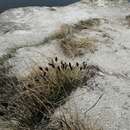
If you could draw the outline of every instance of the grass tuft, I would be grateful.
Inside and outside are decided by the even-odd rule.
[[[72,116],[70,112],[68,115],[70,117],[68,117],[65,115],[64,114],[57,118],[52,119],[52,121],[48,126],[46,129],[47,130],[103,130],[103,128],[99,127],[94,123],[91,122],[93,121],[88,120],[86,123],[85,121],[80,119],[80,118],[77,114],[76,112],[75,115],[77,116]]]
[[[130,15],[128,15],[124,18],[127,20],[129,27],[130,25]]]
[[[47,125],[49,123],[50,117],[54,112],[56,108],[65,103],[66,99],[71,93],[74,90],[78,87],[81,86],[87,81],[95,76],[94,73],[96,73],[90,70],[95,67],[91,67],[84,62],[81,64],[77,63],[73,65],[73,64],[69,62],[69,63],[62,61],[61,61],[56,57],[50,61],[46,67],[42,67],[40,66],[36,68],[38,69],[33,69],[33,72],[24,80],[23,80],[21,84],[17,86],[17,92],[14,96],[10,101],[10,106],[8,107],[10,118],[16,121],[18,125],[17,126],[19,130],[21,129],[23,130],[27,129],[31,130],[35,128],[41,121],[41,120],[45,120]],[[88,73],[85,73],[85,76],[83,75],[84,71]]]
[[[61,42],[61,44],[60,44],[63,51],[68,57],[74,57],[81,56],[85,54],[85,52],[89,52],[94,53],[94,52],[96,48],[95,44],[95,40],[94,39],[86,38],[64,38]]]
[[[61,61],[61,63],[57,63],[58,58],[55,58],[52,63],[48,63],[48,66],[44,67],[39,66],[36,71],[34,69],[30,76],[28,76],[26,80],[23,81],[23,85],[19,87],[19,93],[17,93],[13,99],[12,104],[10,107],[11,113],[11,117],[14,117],[16,121],[17,120],[19,124],[19,129],[20,127],[29,128],[34,128],[35,125],[43,119],[47,120],[49,117],[54,111],[54,109],[65,102],[65,98],[70,94],[72,90],[76,89],[81,83],[80,76],[81,76],[81,72],[79,68],[79,67],[74,66],[70,63],[68,63]],[[55,64],[54,62],[55,59]]]
[[[94,53],[94,52],[96,49],[96,44],[95,46],[96,39],[88,37],[82,38],[84,37],[80,38],[75,35],[76,34],[80,31],[84,29],[93,28],[91,27],[98,26],[100,24],[100,20],[97,18],[92,18],[94,19],[83,20],[85,21],[80,21],[76,24],[74,25],[70,25],[64,24],[66,25],[61,26],[60,30],[56,32],[51,36],[51,40],[53,39],[54,41],[54,39],[58,40],[59,43],[61,48],[62,49],[64,54],[69,57],[75,57],[84,55],[87,52]]]
[[[72,37],[72,36],[75,31],[73,27],[74,26],[67,25],[69,24],[64,24],[64,26],[63,24],[57,32],[54,32],[56,33],[51,36],[51,40],[55,39],[59,39],[60,40],[64,38],[65,37]]]
[[[89,29],[93,27],[101,25],[100,24],[100,19],[98,18],[91,18],[93,19],[82,20],[78,22],[78,23],[74,25],[74,28],[78,30]]]

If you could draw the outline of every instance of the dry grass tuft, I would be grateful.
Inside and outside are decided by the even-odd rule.
[[[99,19],[94,18],[96,19],[91,19],[83,21],[81,21],[78,23],[72,26],[71,24],[71,26],[66,24],[62,26],[61,27],[59,31],[55,32],[55,34],[51,36],[51,39],[57,39],[60,44],[60,46],[63,51],[63,53],[69,57],[75,57],[83,55],[87,52],[94,53],[94,52],[96,48],[96,44],[95,46],[96,39],[87,37],[83,38],[78,38],[75,34],[79,32],[79,30],[80,30],[92,27],[99,24],[100,23]]]
[[[128,15],[124,18],[127,20],[129,27],[130,25],[130,15]]]
[[[64,38],[67,37],[65,38],[69,37],[73,37],[72,36],[75,31],[73,27],[74,26],[67,25],[69,24],[64,24],[64,26],[63,24],[57,32],[54,32],[56,33],[51,36],[52,41],[54,39],[59,39],[59,40]]]
[[[79,21],[78,23],[74,25],[74,28],[78,30],[89,29],[93,27],[101,25],[100,24],[100,19],[98,18],[91,18],[93,19],[83,20]]]
[[[94,53],[94,52],[96,48],[95,44],[95,40],[94,39],[86,38],[64,38],[61,42],[61,44],[60,44],[63,51],[68,57],[74,57],[81,56],[85,54],[85,52],[89,52]]]
[[[130,15],[127,15],[126,18],[126,20],[130,20]]]
[[[64,114],[57,118],[52,119],[52,122],[47,126],[46,130],[103,130],[102,128],[97,126],[96,123],[92,123],[92,121],[88,120],[86,123],[85,121],[80,119],[80,118],[77,114],[76,112],[75,115],[77,116],[72,116],[69,112],[68,116],[70,117],[68,117],[65,115]]]
[[[77,86],[81,84],[80,75],[81,77],[81,72],[80,67],[74,66],[70,63],[66,64],[68,63],[61,61],[61,64],[57,63],[58,58],[57,57],[49,63],[47,67],[40,67],[35,71],[34,69],[32,74],[24,81],[22,85],[18,86],[19,90],[12,100],[12,103],[9,109],[10,109],[10,117],[12,117],[19,122],[19,129],[21,128],[20,127],[33,129],[37,123],[41,121],[41,119],[45,119],[47,121],[49,117],[54,111],[54,109],[65,102],[65,97],[66,97],[70,94],[72,90],[77,88]]]
[[[54,39],[60,39],[69,38],[73,37],[73,34],[79,32],[79,30],[87,29],[91,28],[95,26],[99,26],[100,24],[100,19],[96,18],[91,18],[93,19],[82,20],[77,23],[73,25],[70,25],[66,24],[62,25],[58,31],[56,32],[55,33],[55,34],[51,36],[52,41]]]
[[[67,63],[63,61],[58,61],[60,60],[56,57],[55,59],[52,59],[52,61],[48,63],[48,66],[44,67],[39,66],[35,71],[34,69],[30,76],[28,76],[24,81],[23,79],[22,84],[21,84],[17,86],[17,92],[14,96],[10,101],[10,106],[8,107],[10,118],[17,121],[18,127],[19,130],[21,129],[27,130],[25,129],[31,130],[35,128],[41,121],[41,120],[45,120],[46,124],[46,126],[49,122],[51,114],[56,110],[54,109],[65,103],[66,99],[71,93],[74,90],[78,87],[81,86],[87,81],[95,76],[95,72],[93,71],[94,67],[94,66],[87,65],[84,61],[81,65],[78,62],[74,65],[70,64],[72,63]],[[86,74],[85,72],[85,76],[83,75],[84,71],[88,73]]]

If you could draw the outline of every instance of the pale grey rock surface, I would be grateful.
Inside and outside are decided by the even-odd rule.
[[[80,2],[66,7],[54,7],[53,9],[46,7],[30,7],[24,8],[12,9],[0,14],[0,57],[9,53],[13,51],[13,56],[8,60],[10,64],[14,66],[12,70],[18,77],[22,77],[26,75],[30,72],[32,67],[39,65],[46,65],[48,59],[57,56],[61,59],[68,61],[74,62],[79,61],[79,62],[86,61],[93,64],[98,65],[105,72],[100,76],[96,77],[95,81],[99,85],[95,86],[90,86],[94,88],[92,89],[85,86],[79,89],[70,96],[70,100],[62,107],[65,112],[67,107],[73,111],[77,111],[82,117],[82,118],[86,119],[85,112],[96,102],[100,95],[104,94],[101,99],[95,107],[89,111],[86,115],[95,120],[106,130],[130,130],[130,29],[125,18],[128,15],[130,15],[130,5],[121,6],[113,7],[105,7],[89,6]],[[97,40],[97,49],[94,54],[88,53],[82,57],[71,59],[65,56],[55,40],[53,41],[49,41],[49,43],[43,42],[47,37],[54,33],[64,24],[74,24],[81,20],[85,20],[91,18],[99,18],[103,19],[102,24],[93,30],[84,30],[83,32],[79,32],[79,36],[84,35],[95,37]]]

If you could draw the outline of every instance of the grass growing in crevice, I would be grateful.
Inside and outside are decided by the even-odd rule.
[[[60,45],[65,55],[67,55],[69,57],[75,57],[84,55],[86,52],[94,53],[94,52],[96,48],[95,44],[95,40],[94,39],[86,38],[76,38],[78,39],[74,38],[65,38],[61,41]]]
[[[65,103],[66,99],[71,93],[74,90],[78,87],[83,85],[88,80],[95,76],[95,72],[100,70],[95,66],[88,65],[85,63],[81,64],[77,63],[74,65],[62,61],[61,60],[59,64],[58,58],[53,59],[48,65],[47,67],[39,67],[30,74],[26,79],[22,81],[18,81],[18,80],[14,75],[10,75],[9,72],[10,66],[5,68],[4,64],[11,58],[15,55],[16,51],[23,47],[11,48],[8,54],[0,58],[0,66],[1,64],[0,73],[0,112],[1,116],[5,116],[6,118],[15,120],[17,123],[18,130],[22,129],[23,130],[33,130],[40,122],[43,118],[48,125],[50,118],[51,114],[56,110],[54,109]],[[66,25],[61,28],[62,29],[50,38],[52,39],[58,39],[61,47],[66,55],[70,57],[74,57],[83,55],[86,51],[94,52],[95,48],[94,40],[87,38],[76,38],[74,34],[77,33],[81,29],[87,29],[85,23],[86,22],[79,22],[79,26],[76,24],[72,26]],[[89,23],[89,27],[95,26],[94,22],[93,25]],[[43,42],[48,42],[48,38]],[[42,45],[43,43],[38,44]],[[29,46],[22,46],[27,47]]]
[[[82,51],[81,53],[81,50],[90,50],[90,52],[94,52],[95,48],[95,45],[93,45],[94,47],[92,48],[92,44],[96,43],[95,42],[95,39],[92,39],[88,37],[79,39],[80,38],[78,38],[73,35],[84,29],[89,29],[93,27],[101,25],[100,24],[100,19],[98,18],[90,18],[92,19],[82,20],[77,23],[73,25],[71,25],[65,24],[60,27],[60,30],[59,30],[52,35],[48,37],[47,37],[42,41],[38,44],[25,45],[19,46],[14,47],[9,49],[7,53],[8,54],[6,54],[1,57],[0,58],[0,64],[5,64],[3,63],[7,61],[11,58],[14,57],[15,54],[18,49],[29,47],[36,47],[41,46],[46,43],[47,43],[51,40],[59,40],[61,47],[65,53],[67,52],[66,48],[69,46],[70,46],[70,48],[73,48],[73,45],[76,49],[76,52],[71,51],[70,58],[72,55],[74,56],[75,54],[72,54],[74,53],[78,53],[77,50],[79,50],[79,54],[76,54],[77,57],[78,56],[79,56],[83,54],[84,53],[86,52]],[[86,44],[87,42],[86,46],[82,46],[83,40]],[[69,43],[67,44],[65,44],[64,45],[64,41],[66,43],[68,41]],[[70,49],[68,48],[69,54],[71,49]],[[76,46],[75,44],[74,46],[74,42],[76,42]],[[80,45],[77,45],[78,41]],[[71,44],[71,40],[72,42],[72,46]],[[90,42],[90,46],[89,44]],[[70,45],[68,45],[68,44],[70,44]],[[64,50],[65,48],[65,52]],[[63,46],[62,44],[63,43]]]
[[[15,101],[15,105],[17,105],[16,110],[14,114],[14,117],[20,122],[20,126],[27,128],[29,127],[33,127],[43,118],[48,118],[48,116],[52,114],[55,108],[62,104],[63,99],[70,94],[72,90],[76,88],[80,83],[80,69],[78,68],[73,67],[69,62],[69,64],[65,63],[61,63],[60,65],[52,64],[54,63],[49,63],[49,66],[44,68],[39,67],[39,69],[36,73],[32,74],[31,73],[31,77],[28,77],[28,81],[27,82],[23,87],[23,90],[25,91],[19,93],[20,97]]]
[[[93,27],[101,25],[100,24],[100,19],[98,18],[93,18],[86,20],[82,20],[80,21],[76,24],[74,26],[75,29],[80,30],[93,28]]]
[[[130,26],[130,15],[128,15],[124,18],[127,20],[128,26]]]
[[[17,88],[17,92],[10,101],[10,105],[8,108],[8,113],[9,117],[17,122],[17,124],[18,130],[32,130],[37,126],[38,126],[41,121],[41,120],[45,120],[46,124],[45,126],[49,123],[50,119],[50,117],[54,112],[56,108],[65,103],[66,99],[71,93],[74,90],[78,87],[82,86],[89,80],[95,76],[98,69],[96,66],[87,65],[84,61],[83,64],[79,64],[78,62],[74,65],[70,64],[72,63],[67,63],[63,61],[58,61],[58,60],[57,56],[54,60],[53,58],[52,61],[48,63],[48,66],[44,67],[39,66],[36,70],[33,70],[33,72],[26,79],[22,81],[22,83],[15,87]],[[96,71],[92,71],[95,69]]]
[[[45,130],[103,130],[103,128],[102,128],[96,125],[98,124],[94,123],[94,120],[92,123],[92,121],[87,119],[87,121],[85,121],[79,117],[80,116],[76,113],[78,112],[74,112],[74,115],[73,115],[70,113],[69,112],[66,116],[64,113],[61,115],[57,117],[52,118],[50,123],[46,128]],[[40,130],[42,130],[41,128]]]
[[[77,34],[81,31],[85,29],[91,29],[96,26],[99,26],[100,24],[100,19],[96,18],[92,18],[94,19],[82,20],[77,23],[73,25],[68,25],[66,24],[61,26],[60,30],[54,33],[56,34],[52,35],[50,39],[53,40],[58,40],[58,42],[60,45],[61,49],[62,49],[64,54],[69,57],[75,57],[84,55],[87,52],[94,53],[96,49],[96,39],[86,36],[87,37],[82,37],[80,38],[75,35],[76,34]]]
[[[54,39],[59,40],[60,40],[66,37],[72,37],[73,35],[76,31],[72,25],[65,24],[61,26],[59,30],[52,35],[50,39],[52,40],[56,40]]]
[[[90,18],[92,19],[82,20],[81,20],[77,23],[73,25],[71,25],[65,24],[61,26],[59,30],[52,35],[48,39],[54,40],[55,39],[59,39],[59,40],[64,38],[67,37],[72,37],[74,33],[77,33],[82,30],[86,29],[90,29],[96,26],[99,26],[100,24],[100,19],[98,18]]]

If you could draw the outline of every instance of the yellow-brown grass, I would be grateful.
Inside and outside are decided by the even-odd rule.
[[[71,93],[74,90],[78,87],[83,86],[85,82],[94,77],[96,73],[96,71],[100,70],[96,67],[89,65],[87,65],[84,61],[82,64],[76,63],[77,64],[67,63],[63,61],[59,61],[57,57],[54,58],[56,59],[52,59],[50,63],[45,67],[38,66],[37,69],[33,69],[32,73],[22,81],[16,86],[16,94],[14,94],[9,103],[8,112],[9,118],[14,120],[17,122],[18,130],[32,130],[38,125],[41,120],[45,120],[46,121],[46,125],[49,123],[50,117],[54,112],[56,108],[65,103],[66,99]]]
[[[53,34],[50,39],[52,40],[55,39],[61,39],[68,38],[69,36],[69,38],[73,36],[73,34],[78,32],[84,29],[89,29],[93,27],[101,25],[100,24],[100,19],[98,18],[90,18],[92,19],[82,20],[77,23],[73,25],[71,25],[65,24],[60,27],[58,31]]]
[[[61,63],[57,63],[57,58],[56,58],[49,63],[47,67],[41,67],[39,66],[35,71],[34,69],[30,76],[25,79],[19,87],[18,89],[19,89],[17,94],[14,98],[10,107],[11,112],[12,112],[11,116],[15,118],[20,124],[19,123],[19,129],[21,128],[20,127],[29,128],[33,129],[35,125],[43,119],[47,120],[49,117],[54,111],[54,109],[65,102],[65,98],[70,95],[71,91],[75,89],[79,86],[80,86],[82,81],[81,78],[81,74],[82,70],[80,65],[76,64],[77,65],[73,65],[70,63],[68,63],[61,61]],[[55,59],[55,64],[54,62]]]
[[[57,118],[53,118],[51,123],[47,126],[46,130],[50,129],[53,130],[102,130],[104,129],[100,127],[93,121],[92,121],[89,119],[85,121],[79,117],[77,113],[75,111],[74,115],[75,113],[75,116],[72,116],[70,112],[67,116],[63,114],[59,117]]]
[[[91,37],[87,37],[87,36],[83,38],[80,38],[75,35],[75,34],[79,32],[79,30],[86,29],[84,28],[92,27],[99,24],[99,19],[88,19],[90,20],[81,21],[78,23],[74,25],[68,25],[66,24],[61,26],[61,28],[51,36],[51,40],[52,39],[58,40],[58,42],[60,45],[61,49],[62,49],[64,54],[69,57],[75,57],[83,55],[87,52],[94,53],[94,52],[96,48],[96,44],[95,46],[96,39],[95,39]]]
[[[78,22],[78,23],[74,25],[74,28],[78,30],[89,29],[93,27],[101,25],[100,24],[100,19],[98,18],[90,18],[92,19],[82,20]]]
[[[58,40],[56,39],[60,39],[59,40],[64,38],[67,37],[72,37],[73,33],[76,31],[73,27],[73,26],[66,24],[65,24],[61,26],[58,31],[55,32],[51,37],[52,41],[54,39]]]
[[[95,44],[95,40],[94,39],[86,38],[76,38],[72,37],[74,38],[70,37],[72,38],[65,38],[61,41],[61,45],[60,43],[62,49],[64,53],[65,54],[70,57],[75,57],[84,55],[87,51],[88,52],[94,53],[94,52],[96,48]]]

